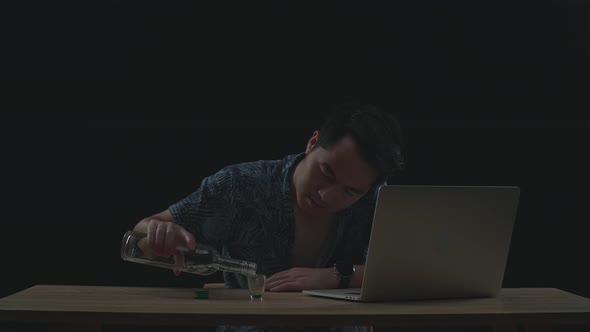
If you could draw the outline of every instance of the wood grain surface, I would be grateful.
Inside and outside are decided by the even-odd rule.
[[[194,299],[195,288],[171,288],[92,286],[38,285],[0,299],[0,322],[65,323],[95,325],[110,324],[191,326],[228,324],[297,326],[369,325],[376,326],[483,325],[507,326],[516,325],[590,324],[590,299],[552,288],[504,288],[497,298],[361,303],[314,297],[297,292],[287,293],[265,293],[263,301],[251,301],[246,290],[209,289],[209,299]]]

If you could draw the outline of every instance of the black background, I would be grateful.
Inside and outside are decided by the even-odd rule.
[[[352,99],[374,103],[398,115],[404,129],[408,169],[393,182],[412,184],[521,185],[521,200],[503,286],[508,287],[555,287],[590,297],[588,185],[590,128],[584,116],[588,109],[590,48],[589,5],[583,1],[456,1],[366,2],[194,2],[105,1],[77,3],[20,3],[2,10],[4,33],[3,107],[4,178],[3,267],[0,297],[36,284],[129,285],[198,287],[207,279],[184,275],[177,278],[169,271],[122,262],[118,254],[121,235],[143,217],[159,212],[196,189],[202,178],[231,163],[276,158],[301,151],[329,107]]]

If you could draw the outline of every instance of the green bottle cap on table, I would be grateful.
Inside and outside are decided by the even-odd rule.
[[[194,293],[194,298],[197,299],[208,299],[208,294],[210,293],[206,290],[195,290]]]

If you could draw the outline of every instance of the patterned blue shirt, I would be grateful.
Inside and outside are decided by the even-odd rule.
[[[221,250],[223,255],[256,263],[258,271],[268,277],[278,272],[292,268],[291,259],[295,236],[295,221],[292,203],[291,174],[293,166],[306,155],[306,154],[290,155],[280,160],[264,160],[231,165],[204,179],[197,190],[184,199],[170,206],[169,209],[176,223],[194,235],[197,242],[207,243]],[[343,260],[353,264],[364,264],[371,228],[376,196],[376,186],[352,206],[336,214],[335,221],[314,267],[319,268],[332,266],[335,261]],[[224,272],[225,288],[247,288],[247,278],[240,274]],[[253,326],[220,326],[217,331],[289,331],[282,327],[265,328],[261,329]],[[332,331],[363,331],[362,327],[350,327],[328,329]],[[321,329],[308,328],[304,331],[317,331]]]

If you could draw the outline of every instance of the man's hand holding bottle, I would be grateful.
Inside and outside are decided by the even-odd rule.
[[[176,265],[181,266],[184,264],[184,257],[177,249],[177,247],[184,247],[190,250],[194,250],[196,246],[196,242],[194,236],[182,227],[170,221],[165,221],[152,218],[147,220],[142,221],[143,225],[139,228],[145,228],[144,232],[147,234],[146,241],[146,251],[151,253],[156,256],[169,257],[173,256],[175,261]],[[177,269],[173,269],[175,276],[180,276],[181,271]]]

